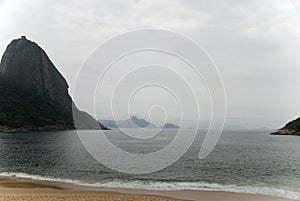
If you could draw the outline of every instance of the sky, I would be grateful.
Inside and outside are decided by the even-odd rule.
[[[118,0],[99,0],[75,1],[70,0],[54,1],[46,0],[42,1],[36,0],[0,0],[0,54],[2,55],[10,41],[23,35],[39,44],[46,51],[50,58],[69,83],[71,96],[74,92],[76,76],[83,64],[97,47],[112,37],[135,30],[149,28],[167,30],[182,34],[199,44],[210,56],[216,65],[223,80],[226,94],[227,115],[227,124],[240,125],[247,127],[263,127],[278,128],[282,126],[288,121],[300,115],[300,78],[300,59],[299,55],[300,39],[300,1],[262,0],[229,0],[215,1],[193,0],[151,0],[134,0],[130,1]],[[160,124],[164,113],[170,111],[168,115],[169,121],[177,121],[180,114],[174,98],[169,94],[162,92],[160,88],[149,87],[144,89],[142,94],[137,93],[130,104],[131,114],[135,114],[145,117],[149,112],[153,115],[154,123]],[[138,59],[133,59],[129,62],[120,62],[105,83],[110,87],[114,81],[118,72],[131,70],[123,66],[134,66],[143,61],[151,62],[154,54],[147,55],[137,54]],[[110,88],[105,86],[97,91],[99,102],[95,116],[101,119],[108,119],[112,118],[110,109],[100,102]],[[201,104],[204,119],[209,117],[209,113],[205,111],[209,106],[204,93],[205,89],[203,85],[199,86],[197,93],[201,94]],[[164,80],[170,73],[163,70],[153,70],[138,77],[142,80],[150,75]],[[80,109],[86,110],[93,114],[92,108],[84,103],[84,97],[76,96],[74,100]],[[124,80],[122,86],[126,92],[126,86],[136,87],[135,78]],[[116,118],[126,118],[125,114],[121,107]],[[157,60],[172,61],[168,56],[157,56]],[[173,87],[180,88],[178,82],[174,83]],[[191,113],[185,118],[194,118]],[[185,99],[184,95],[179,95],[180,98]],[[89,88],[88,83],[84,88]]]

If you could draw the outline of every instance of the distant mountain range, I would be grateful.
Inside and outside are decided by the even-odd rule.
[[[135,117],[137,116],[132,116],[132,117],[126,120],[120,120],[116,121],[112,120],[99,120],[100,123],[109,128],[159,128],[159,127],[152,123],[145,120],[141,118]],[[164,128],[168,128],[173,129],[178,128],[180,127],[176,125],[171,123],[167,123],[162,127]]]

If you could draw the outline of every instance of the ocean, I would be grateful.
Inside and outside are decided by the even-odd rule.
[[[224,130],[219,142],[209,156],[202,160],[197,159],[205,130],[199,130],[195,141],[185,154],[177,161],[168,167],[157,172],[145,174],[126,174],[109,169],[97,161],[89,154],[80,141],[76,131],[7,133],[0,133],[0,176],[13,176],[43,180],[60,181],[89,186],[136,188],[162,190],[215,190],[269,195],[300,200],[300,137],[294,136],[278,136],[270,135],[268,130]],[[171,142],[176,134],[176,130],[166,129],[159,135],[145,140],[137,140],[123,134],[119,130],[104,131],[110,140],[123,150],[134,153],[150,153],[159,150]],[[114,156],[108,160],[117,160],[126,163],[122,157]],[[147,135],[147,132],[135,133],[140,136]],[[87,135],[99,131],[86,131]],[[131,130],[132,133],[141,131]]]

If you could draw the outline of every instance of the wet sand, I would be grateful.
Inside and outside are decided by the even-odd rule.
[[[116,188],[108,188],[90,187],[82,186],[60,182],[46,181],[40,181],[36,180],[12,177],[0,177],[0,201],[171,201],[186,200],[209,201],[288,201],[291,199],[280,198],[268,196],[242,193],[237,193],[213,191],[190,191],[186,190],[178,191],[165,191],[136,189]]]

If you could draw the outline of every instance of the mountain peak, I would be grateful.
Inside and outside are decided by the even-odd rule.
[[[179,129],[179,126],[176,125],[171,123],[166,123],[163,127],[163,128],[174,129]]]
[[[68,92],[69,86],[64,78],[51,61],[44,50],[34,42],[28,40],[25,36],[21,36],[21,38],[13,40],[8,46],[2,57],[0,65],[0,106],[0,127],[12,129],[16,128],[20,130],[33,129],[74,129],[73,117],[76,117],[76,127],[83,129],[105,129],[105,127],[98,123],[95,119],[85,112],[79,111],[73,102]]]
[[[139,120],[139,119],[137,116],[133,116],[129,119],[135,120]]]
[[[68,94],[68,90],[69,86],[64,78],[51,61],[43,49],[35,43],[29,40],[23,35],[21,38],[13,40],[8,46],[2,58],[0,66],[0,73],[2,77],[7,79],[14,83],[27,89],[32,89],[36,90],[39,94],[46,93],[54,100],[58,101],[63,105],[67,107],[71,105],[71,99]]]

